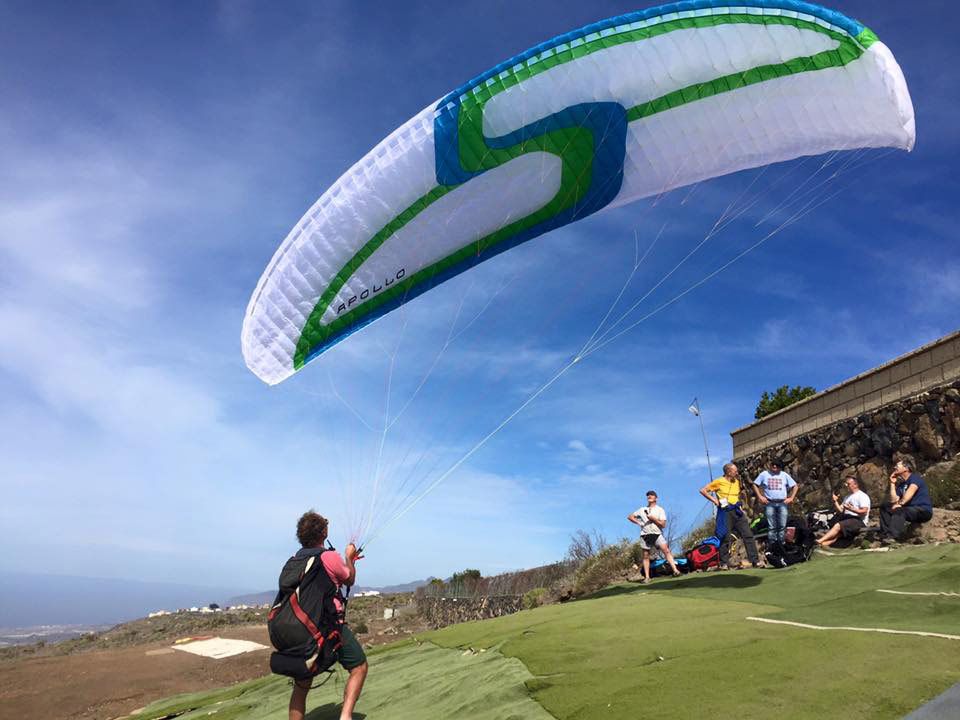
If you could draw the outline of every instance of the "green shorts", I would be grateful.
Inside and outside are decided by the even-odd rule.
[[[342,667],[349,671],[361,665],[366,662],[366,656],[361,646],[348,626],[345,623],[342,628],[342,645],[339,652],[339,662]]]

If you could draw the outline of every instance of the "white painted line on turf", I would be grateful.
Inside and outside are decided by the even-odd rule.
[[[956,592],[946,592],[942,591],[938,592],[923,592],[901,591],[882,589],[877,589],[877,592],[899,595],[914,596],[932,596],[955,597],[960,597],[960,593]]]
[[[926,637],[934,637],[952,640],[960,640],[960,635],[953,635],[941,633],[917,631],[912,631],[878,628],[869,628],[838,626],[820,626],[789,621],[755,617],[747,617],[746,620],[756,621],[765,623],[785,625],[815,630],[840,630],[902,635],[910,635]]]

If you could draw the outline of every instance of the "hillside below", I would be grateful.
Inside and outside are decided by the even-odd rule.
[[[123,623],[107,630],[58,643],[41,643],[0,648],[0,717],[27,720],[56,717],[73,720],[100,720],[123,717],[153,701],[177,693],[211,690],[229,684],[259,678],[268,672],[269,648],[222,659],[200,657],[170,649],[176,639],[216,636],[270,645],[265,623],[267,611],[259,608],[216,613],[178,613]],[[409,594],[352,599],[350,607],[351,621],[361,642],[368,648],[400,639],[427,628],[414,613]],[[392,609],[393,617],[384,620],[384,609]]]
[[[354,716],[365,720],[421,718],[554,718],[574,720],[629,718],[651,714],[663,719],[710,715],[765,719],[772,714],[783,718],[900,718],[960,680],[960,546],[901,547],[887,552],[848,551],[816,556],[812,562],[787,569],[698,574],[657,581],[647,586],[625,583],[611,586],[584,600],[523,611],[506,617],[452,626],[370,652],[371,674]],[[134,716],[138,720],[206,717],[211,713],[236,720],[285,719],[289,685],[284,678],[266,677],[213,692],[174,697],[149,706]],[[310,720],[336,719],[344,675],[340,673],[309,696]]]

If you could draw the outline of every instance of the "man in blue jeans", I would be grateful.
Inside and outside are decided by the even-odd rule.
[[[768,463],[768,470],[764,470],[755,480],[753,486],[754,492],[758,500],[764,509],[768,527],[768,550],[775,552],[781,549],[784,542],[788,513],[788,506],[793,503],[798,491],[798,486],[794,479],[786,472],[782,470],[781,460],[773,459]]]

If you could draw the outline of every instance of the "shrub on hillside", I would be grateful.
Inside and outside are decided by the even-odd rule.
[[[448,582],[436,579],[427,585],[417,589],[414,598],[440,597],[520,596],[530,590],[541,587],[548,588],[553,587],[571,572],[572,566],[569,560],[549,565],[525,570],[506,573],[490,577],[480,578],[474,583],[454,583],[453,578]]]
[[[533,609],[543,604],[547,597],[548,592],[547,588],[539,587],[531,590],[524,594],[522,601],[523,607],[525,609]]]
[[[711,516],[707,518],[699,525],[689,531],[682,537],[680,541],[683,551],[689,550],[700,544],[707,538],[714,535],[716,527],[716,520],[711,513]]]
[[[635,562],[638,549],[638,543],[631,543],[625,539],[614,545],[607,546],[591,558],[583,562],[575,572],[573,594],[578,597],[595,592],[611,583],[623,578]]]
[[[461,572],[454,573],[447,585],[451,594],[460,597],[467,597],[475,595],[482,579],[480,571],[476,569],[467,569]]]
[[[939,463],[927,469],[923,474],[927,482],[932,502],[935,507],[945,507],[960,500],[960,461]]]
[[[595,528],[592,532],[592,535],[579,528],[571,537],[571,541],[567,553],[567,559],[572,562],[579,564],[592,558],[609,546],[606,540]]]
[[[367,633],[369,630],[367,623],[363,618],[358,620],[350,623],[350,627],[353,632],[358,633]]]

